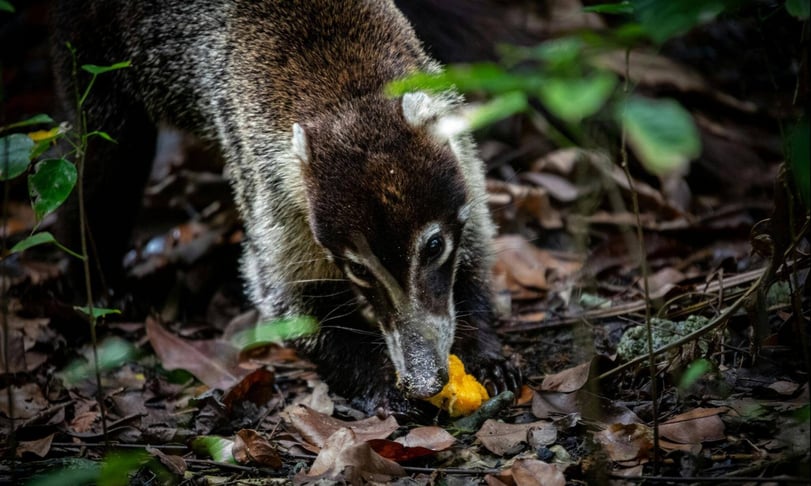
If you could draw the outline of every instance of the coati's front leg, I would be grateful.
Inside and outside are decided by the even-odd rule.
[[[457,325],[453,351],[464,364],[467,372],[472,374],[484,384],[491,396],[507,390],[516,391],[520,386],[520,372],[502,355],[500,342],[492,326],[494,316],[488,283],[480,274],[481,270],[460,262],[454,288],[456,304]]]

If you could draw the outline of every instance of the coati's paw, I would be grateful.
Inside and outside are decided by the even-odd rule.
[[[521,387],[521,375],[520,370],[513,365],[510,361],[501,356],[477,356],[469,358],[466,362],[464,356],[462,359],[468,372],[474,376],[484,385],[487,390],[489,395],[493,397],[505,391],[511,391],[515,392]]]

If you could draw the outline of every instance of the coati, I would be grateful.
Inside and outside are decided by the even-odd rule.
[[[89,152],[86,183],[94,189],[87,207],[97,247],[106,247],[131,224],[132,214],[109,202],[139,197],[154,148],[155,122],[169,123],[216,143],[224,154],[228,175],[245,228],[241,268],[250,298],[265,318],[312,315],[320,322],[318,334],[296,343],[314,363],[333,391],[354,399],[369,412],[380,406],[397,413],[408,410],[409,400],[433,396],[448,382],[448,353],[457,353],[472,373],[497,391],[516,387],[516,373],[500,353],[500,344],[490,326],[493,319],[488,282],[493,226],[487,210],[483,170],[469,135],[447,136],[438,122],[461,102],[457,94],[413,92],[393,100],[383,94],[384,84],[418,70],[437,72],[441,67],[426,55],[408,23],[390,0],[66,0],[58,1],[54,42],[57,49],[71,42],[80,62],[102,65],[130,59],[133,67],[99,77],[85,107],[88,127],[105,129],[118,143],[96,143]],[[74,92],[70,56],[62,49],[56,53],[58,83],[68,100]],[[117,264],[114,258],[102,262],[107,269]]]

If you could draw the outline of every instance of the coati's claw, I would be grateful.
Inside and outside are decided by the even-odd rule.
[[[511,391],[516,392],[521,386],[521,372],[516,368],[507,360],[500,358],[493,358],[493,359],[480,364],[471,368],[471,373],[474,374],[485,387],[491,397],[493,397],[505,391]]]

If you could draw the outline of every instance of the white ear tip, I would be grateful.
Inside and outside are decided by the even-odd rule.
[[[292,129],[293,134],[292,139],[292,148],[293,154],[299,158],[302,162],[307,163],[309,162],[309,151],[306,133],[302,127],[298,123],[294,123]]]
[[[435,117],[436,115],[432,109],[432,100],[425,92],[413,92],[404,94],[402,98],[402,103],[403,115],[407,123],[412,126],[417,127],[422,126]]]

